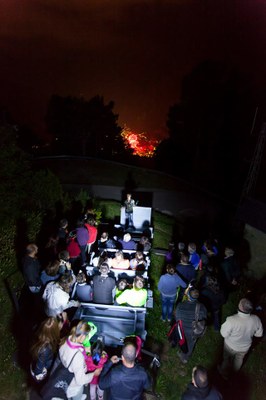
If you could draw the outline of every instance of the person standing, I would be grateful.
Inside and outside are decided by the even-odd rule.
[[[135,206],[136,205],[134,199],[133,201],[131,193],[127,193],[125,203],[124,201],[125,211],[126,223],[126,227],[131,228],[133,228],[133,210]]]
[[[98,376],[102,370],[97,369],[93,372],[87,373],[87,367],[85,362],[86,352],[85,348],[83,343],[90,331],[90,327],[85,321],[80,321],[76,326],[72,328],[70,336],[64,339],[62,344],[59,350],[59,354],[62,364],[66,367],[74,374],[73,378],[68,387],[66,394],[68,399],[77,400],[84,400],[87,398],[86,394],[83,394],[84,386],[91,382],[94,376]]]
[[[182,395],[181,400],[222,400],[223,398],[220,392],[213,386],[209,384],[207,371],[204,367],[200,366],[193,367],[192,376],[192,382],[188,386],[186,390]]]
[[[128,343],[123,346],[122,351],[121,363],[119,363],[120,359],[115,355],[105,364],[100,377],[99,385],[100,389],[109,391],[108,396],[108,400],[116,400],[127,399],[142,400],[143,396],[143,390],[148,389],[151,385],[150,379],[146,371],[139,364],[135,364],[136,354],[136,348],[132,343]]]
[[[230,373],[239,371],[241,369],[245,355],[247,354],[251,346],[253,337],[263,337],[263,329],[262,324],[258,316],[252,314],[253,306],[250,300],[242,297],[238,305],[238,310],[237,314],[227,317],[226,321],[222,324],[220,332],[224,339],[223,362],[217,369],[224,378],[229,378]]]
[[[182,363],[186,364],[188,361],[192,353],[196,343],[197,339],[193,336],[192,322],[195,321],[195,317],[196,305],[199,304],[199,320],[207,320],[207,311],[204,305],[198,302],[199,294],[199,290],[191,288],[187,293],[187,299],[184,301],[177,304],[175,317],[176,321],[181,320],[183,327],[188,349],[187,353],[180,352],[178,355]]]
[[[161,318],[164,323],[166,319],[171,322],[174,305],[177,298],[177,292],[180,286],[183,288],[186,288],[186,284],[175,272],[175,268],[169,263],[166,268],[166,273],[161,276],[158,283],[158,289],[160,293],[161,297],[162,307],[162,314]]]
[[[41,289],[42,285],[41,277],[41,267],[38,258],[37,259],[38,248],[36,244],[30,243],[26,248],[26,254],[24,258],[23,259],[22,264],[23,274],[25,282],[28,288],[31,293],[39,293]]]
[[[81,218],[77,222],[76,235],[77,233],[77,241],[81,251],[81,258],[82,266],[84,267],[86,264],[86,251],[87,243],[89,239],[89,234],[87,228],[85,227],[84,222]]]
[[[46,379],[53,364],[57,352],[60,339],[60,327],[56,319],[57,318],[50,317],[42,322],[36,333],[36,337],[34,342],[30,350],[32,360],[30,368],[31,375],[36,382],[40,382]]]

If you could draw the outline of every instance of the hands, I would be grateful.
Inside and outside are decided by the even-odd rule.
[[[94,372],[94,376],[99,376],[102,370],[102,368],[97,368]]]
[[[111,357],[110,361],[114,364],[118,363],[118,362],[122,359],[115,355]]]

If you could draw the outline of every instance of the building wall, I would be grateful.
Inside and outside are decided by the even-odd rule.
[[[263,232],[247,224],[246,224],[245,228],[244,237],[247,241],[249,245],[249,249],[250,255],[249,260],[247,264],[248,270],[252,277],[259,279],[266,275],[266,234]]]

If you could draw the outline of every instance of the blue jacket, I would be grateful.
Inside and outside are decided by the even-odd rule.
[[[177,292],[178,287],[182,286],[180,287],[186,288],[186,283],[176,274],[172,275],[168,273],[166,273],[160,277],[158,284],[158,290],[159,290],[161,294],[168,296],[174,296]]]

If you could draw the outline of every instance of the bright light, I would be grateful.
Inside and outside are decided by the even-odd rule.
[[[145,133],[144,132],[140,133],[136,133],[131,130],[126,126],[124,126],[121,135],[124,141],[126,147],[130,147],[133,151],[133,155],[139,156],[142,157],[153,157],[156,148],[160,141],[156,139],[148,139]]]

